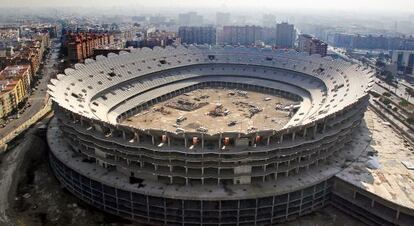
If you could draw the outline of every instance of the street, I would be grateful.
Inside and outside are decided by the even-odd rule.
[[[40,110],[44,107],[47,99],[47,84],[49,83],[51,76],[56,74],[57,70],[55,66],[59,63],[58,55],[59,57],[59,44],[52,42],[50,53],[46,58],[44,65],[40,74],[43,77],[39,79],[35,88],[32,93],[29,97],[26,105],[29,106],[22,114],[19,114],[19,118],[8,121],[4,128],[0,128],[0,138],[4,137],[13,131],[17,127],[25,122],[32,117]]]

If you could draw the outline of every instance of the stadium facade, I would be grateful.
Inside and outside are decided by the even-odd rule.
[[[340,171],[351,136],[360,123],[368,104],[368,92],[372,85],[373,71],[360,65],[317,55],[310,56],[292,51],[237,47],[180,46],[175,47],[135,49],[129,53],[111,54],[107,57],[98,56],[96,61],[89,59],[83,64],[76,64],[74,69],[67,69],[50,83],[49,92],[54,102],[55,117],[51,122],[48,132],[51,166],[59,181],[73,194],[84,201],[107,212],[136,221],[156,225],[264,225],[286,221],[311,212],[326,205],[331,193],[333,175]],[[156,105],[197,90],[218,87],[225,90],[240,90],[288,99],[297,104],[287,107],[289,114],[288,122],[279,127],[272,128],[259,126],[245,130],[225,128],[217,132],[217,124],[209,124],[193,129],[144,128],[138,124],[128,123],[131,117],[136,117],[143,113],[152,114]],[[199,115],[201,125],[206,115]]]

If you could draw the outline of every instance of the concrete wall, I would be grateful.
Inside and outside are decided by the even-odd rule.
[[[331,181],[323,181],[318,184],[310,186],[302,190],[294,191],[284,194],[253,199],[229,200],[203,200],[199,199],[189,200],[173,199],[161,197],[150,196],[134,192],[118,189],[94,180],[90,179],[85,175],[81,175],[66,166],[50,153],[51,166],[56,176],[66,189],[82,200],[100,209],[113,214],[136,221],[152,225],[219,225],[263,225],[268,225],[274,223],[287,221],[311,212],[326,205],[330,197]]]

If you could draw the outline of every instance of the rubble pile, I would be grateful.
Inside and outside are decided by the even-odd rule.
[[[220,117],[228,115],[231,112],[227,109],[225,109],[221,103],[217,103],[207,114],[210,116],[215,117]]]
[[[232,90],[228,92],[228,95],[231,96],[235,96],[246,97],[247,99],[248,95],[246,94],[249,94],[245,91],[240,90],[234,89],[236,90]]]
[[[166,109],[162,106],[161,107],[157,108],[159,107],[154,107],[153,110],[155,112],[159,112],[163,115],[167,115],[171,114],[171,111],[170,111]]]
[[[208,102],[200,102],[196,100],[195,102],[191,100],[183,98],[180,98],[176,100],[169,101],[165,106],[179,110],[186,111],[193,111],[209,104]]]
[[[263,111],[263,109],[251,103],[247,103],[242,101],[234,101],[233,104],[242,108],[247,109],[248,109],[248,113],[243,114],[248,118],[251,118],[256,114],[262,111]]]

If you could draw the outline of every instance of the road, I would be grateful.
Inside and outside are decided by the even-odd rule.
[[[53,65],[57,65],[59,62],[59,45],[52,42],[52,48],[50,49],[50,53],[45,60],[43,68],[41,72],[42,78],[38,80],[38,84],[28,99],[28,102],[31,106],[26,109],[22,114],[20,114],[18,119],[15,119],[8,122],[5,127],[0,129],[0,138],[2,138],[9,134],[16,128],[23,123],[29,119],[45,106],[47,95],[47,84],[49,83],[51,76],[57,74],[57,68]]]
[[[377,91],[377,90],[381,91],[383,90],[387,92],[389,92],[388,91],[381,87],[379,87],[377,83],[379,82],[382,86],[388,89],[399,98],[402,98],[407,100],[412,104],[414,104],[414,98],[411,98],[409,94],[405,90],[407,86],[405,85],[403,80],[400,80],[398,83],[397,87],[391,86],[383,81],[376,79],[376,83],[373,88]],[[398,100],[397,104],[399,102]],[[382,94],[381,92],[380,94]]]
[[[413,131],[400,121],[400,118],[396,118],[396,117],[385,110],[384,111],[383,106],[381,106],[373,101],[373,97],[371,96],[370,100],[370,104],[379,111],[385,116],[387,121],[391,121],[399,128],[395,128],[397,131],[402,130],[409,136],[407,138],[411,141],[413,141],[414,135],[414,131]],[[404,136],[406,136],[405,133]]]

